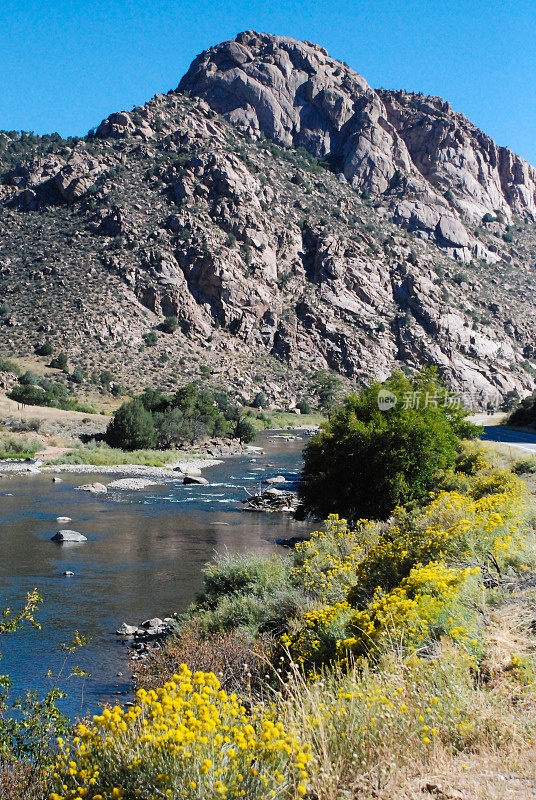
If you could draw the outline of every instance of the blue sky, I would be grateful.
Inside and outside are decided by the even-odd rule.
[[[245,0],[214,2],[207,0],[36,0],[0,0],[0,128],[81,135],[114,110],[128,109],[149,99],[154,93],[175,88],[192,59],[202,50],[243,30],[254,29],[321,43],[333,57],[346,61],[374,87],[399,88],[440,95],[501,143],[536,164],[536,0],[486,0],[404,0],[345,0],[290,0],[286,3]]]

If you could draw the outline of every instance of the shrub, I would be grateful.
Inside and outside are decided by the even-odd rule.
[[[210,436],[224,436],[229,433],[230,427],[225,416],[218,407],[212,394],[206,391],[200,391],[193,382],[182,387],[172,396],[164,395],[160,390],[146,389],[138,399],[147,413],[151,416],[155,433],[155,442],[163,449],[194,443]],[[113,446],[122,447],[119,429],[113,433]],[[235,413],[229,406],[226,413],[229,418]],[[121,408],[130,404],[126,403]]]
[[[193,620],[192,625],[187,625],[179,634],[169,637],[162,648],[154,652],[149,660],[140,662],[136,667],[138,685],[146,689],[156,689],[172,679],[173,675],[178,671],[180,664],[185,663],[192,672],[213,672],[218,678],[222,688],[227,692],[234,692],[243,698],[248,698],[252,693],[261,699],[267,671],[271,671],[270,663],[274,642],[273,638],[267,633],[260,634],[253,642],[250,637],[239,631],[228,631],[221,633],[201,633]]]
[[[156,433],[153,418],[150,412],[146,410],[140,399],[134,399],[124,404],[116,411],[112,420],[109,424],[106,433],[106,442],[113,447],[118,447],[129,451],[154,447],[156,443]]]
[[[21,370],[17,363],[10,359],[2,358],[0,356],[0,371],[10,373],[18,376],[21,374]]]
[[[173,334],[178,328],[178,320],[176,316],[167,316],[161,326],[161,329],[166,333]]]
[[[239,439],[240,442],[246,444],[254,440],[256,436],[256,429],[252,423],[246,418],[241,416],[237,421],[232,431],[234,438]]]
[[[49,367],[60,370],[68,374],[68,361],[67,357],[65,353],[61,352],[55,358],[50,361]]]
[[[152,330],[142,335],[146,346],[153,346],[157,344],[158,338],[157,333]]]
[[[513,389],[508,391],[504,397],[499,407],[501,411],[511,411],[519,404],[520,400],[520,396],[517,390]]]
[[[34,385],[24,385],[15,386],[12,391],[7,394],[9,398],[14,400],[23,404],[39,406],[60,408],[66,410],[76,410],[88,413],[96,413],[95,409],[89,405],[78,401],[75,397],[70,397],[66,388],[61,384],[53,384],[49,381],[44,381],[41,379],[40,383],[45,383],[46,388]]]
[[[37,439],[30,439],[26,437],[20,437],[9,435],[4,435],[0,437],[0,459],[33,457],[38,450],[42,447],[41,442]]]
[[[301,414],[310,414],[312,410],[310,405],[307,401],[303,399],[297,403],[296,407],[300,410]]]
[[[383,384],[376,383],[356,394],[349,395],[316,435],[305,447],[302,479],[299,489],[301,499],[307,509],[324,518],[335,511],[350,519],[365,517],[386,518],[395,506],[426,499],[434,484],[434,475],[438,470],[453,467],[461,442],[460,435],[474,435],[478,429],[464,422],[466,411],[459,408],[442,407],[438,398],[446,394],[433,371],[427,370],[410,379],[401,373],[395,373]],[[428,403],[424,408],[414,408],[404,402],[404,397],[435,398],[435,403]],[[378,409],[379,391],[387,392],[397,402],[386,411]]]
[[[221,556],[213,563],[206,566],[203,571],[204,590],[198,601],[188,609],[185,620],[194,620],[201,633],[218,633],[240,629],[253,637],[263,631],[282,632],[285,628],[287,620],[304,608],[306,602],[302,590],[293,586],[289,579],[290,564],[286,559],[274,557],[268,558],[252,554],[231,556]]]
[[[53,355],[54,349],[52,345],[48,340],[46,342],[36,347],[35,350],[36,355],[41,356],[48,356]]]
[[[498,752],[502,746],[507,754],[514,741],[533,737],[525,721],[523,733],[504,702],[497,703],[496,694],[475,678],[470,659],[456,646],[444,644],[435,659],[389,655],[374,669],[361,661],[346,671],[337,667],[323,673],[320,680],[308,684],[299,669],[291,669],[285,688],[285,701],[279,705],[282,720],[289,728],[299,730],[311,753],[309,772],[311,776],[310,796],[319,798],[370,797],[380,796],[396,798],[416,796],[404,781],[405,775],[430,774],[434,753],[438,755],[443,770],[446,756],[463,752]],[[402,779],[405,788],[397,791],[396,779]]]
[[[68,745],[60,744],[62,751],[56,766],[56,793],[50,794],[50,800],[64,800],[90,792],[92,797],[137,797],[141,787],[152,796],[186,797],[196,800],[243,797],[264,800],[271,798],[297,798],[306,794],[308,755],[272,712],[253,708],[248,712],[235,695],[228,696],[213,673],[192,672],[183,665],[173,679],[157,691],[138,690],[136,705],[126,712],[117,706],[93,718],[92,726],[78,725],[77,737]]]
[[[19,378],[19,383],[24,386],[30,386],[37,383],[38,379],[37,375],[29,370],[25,371]]]
[[[70,377],[73,382],[79,384],[83,383],[84,378],[84,374],[80,368],[75,368],[77,369],[74,369]]]
[[[325,410],[329,409],[334,403],[341,386],[341,381],[339,377],[325,370],[317,370],[313,376],[312,389],[317,396],[321,408]]]
[[[268,402],[267,397],[263,391],[259,391],[255,396],[252,402],[252,407],[258,409],[265,408]]]
[[[491,213],[487,212],[488,213],[485,213],[482,219],[482,223],[486,224],[489,223],[494,222],[497,220],[496,219]]]
[[[526,397],[515,407],[506,420],[506,424],[509,425],[519,427],[534,427],[536,423],[536,392],[533,392],[532,394]],[[515,398],[511,395],[512,400]]]

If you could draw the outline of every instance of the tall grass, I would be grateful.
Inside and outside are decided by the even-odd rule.
[[[133,465],[163,467],[181,459],[181,454],[174,451],[142,450],[127,452],[120,449],[113,448],[104,443],[91,443],[76,447],[67,453],[47,463],[54,465],[60,465],[64,464],[104,466],[123,465]]]
[[[0,436],[0,459],[34,457],[36,452],[42,447],[42,443],[38,439],[7,434]]]

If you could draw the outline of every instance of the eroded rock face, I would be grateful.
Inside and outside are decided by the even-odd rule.
[[[225,42],[201,54],[194,62],[180,84],[179,89],[203,97],[210,105],[239,127],[254,135],[262,134],[285,146],[302,146],[321,157],[330,155],[340,161],[341,170],[346,178],[377,192],[385,192],[396,169],[412,170],[411,160],[404,143],[386,118],[383,103],[363,78],[352,70],[331,58],[323,48],[286,37],[246,32],[238,35],[235,41]]]
[[[41,144],[17,165],[11,156],[0,186],[0,292],[11,308],[0,327],[0,344],[5,352],[34,352],[36,339],[49,338],[90,374],[96,362],[111,369],[129,388],[139,389],[139,377],[174,392],[176,383],[199,378],[197,364],[210,364],[212,388],[231,387],[238,402],[254,398],[260,387],[271,405],[294,404],[309,391],[315,371],[330,369],[347,379],[346,388],[389,376],[394,368],[436,364],[452,389],[471,391],[480,406],[514,388],[523,393],[533,388],[536,281],[532,279],[536,229],[530,224],[533,169],[496,146],[437,98],[375,91],[347,67],[329,58],[322,48],[285,38],[246,33],[199,56],[181,85],[198,98],[175,92],[154,97],[142,107],[110,115],[87,140],[64,141],[51,153]],[[504,209],[493,221],[471,226],[488,209]],[[526,225],[515,220],[513,244],[508,225],[513,210],[525,214]],[[169,334],[161,324],[166,316],[178,317],[178,331]],[[329,159],[329,170],[296,145]],[[145,347],[145,333],[157,330],[157,345]],[[262,132],[286,146],[284,150],[258,134]],[[372,203],[361,193],[366,187],[372,194]]]
[[[514,212],[536,220],[536,170],[505,148],[501,148],[443,100],[399,91],[373,90],[362,77],[347,66],[329,57],[324,48],[289,38],[247,31],[198,55],[178,87],[205,99],[213,108],[252,136],[262,134],[285,146],[301,146],[320,157],[327,157],[353,186],[380,196],[402,225],[419,229],[453,257],[464,261],[489,255],[464,228],[463,219],[477,224],[487,212],[499,209],[509,216]]]

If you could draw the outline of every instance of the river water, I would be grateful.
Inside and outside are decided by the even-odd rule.
[[[203,472],[210,482],[209,486],[183,486],[178,479],[138,491],[112,490],[104,496],[75,491],[76,486],[96,480],[107,484],[118,476],[61,473],[62,483],[53,483],[50,474],[5,477],[0,484],[0,607],[20,608],[27,591],[37,587],[44,600],[37,614],[42,630],[27,628],[15,635],[2,636],[0,672],[10,674],[16,685],[44,692],[50,685],[47,670],[58,671],[64,658],[60,644],[71,641],[76,628],[91,641],[67,663],[66,676],[74,662],[91,675],[67,681],[68,697],[61,706],[72,718],[96,711],[103,701],[122,702],[130,697],[132,668],[126,647],[114,633],[123,621],[136,624],[153,616],[164,617],[185,609],[201,588],[201,567],[218,553],[246,551],[269,552],[276,550],[276,538],[298,535],[311,528],[311,523],[296,522],[287,514],[249,513],[241,510],[246,491],[256,492],[263,478],[283,474],[291,483],[298,477],[305,434],[291,441],[263,432],[256,443],[263,448],[264,454],[233,457]],[[58,545],[49,539],[61,526],[78,530],[89,538],[86,543]],[[56,523],[58,515],[73,518],[67,526]],[[72,577],[63,576],[63,571],[73,571]]]

